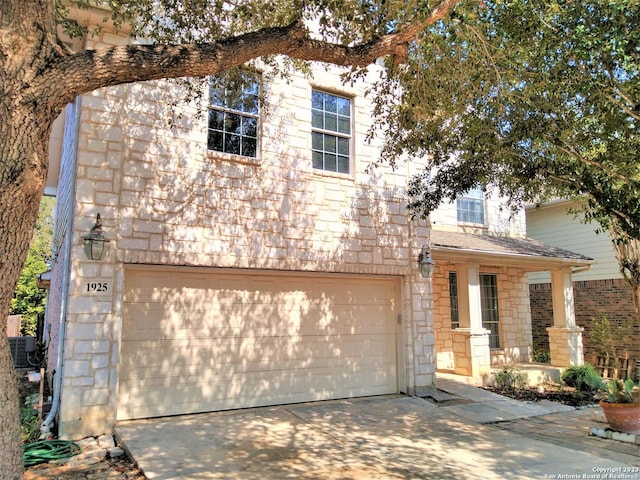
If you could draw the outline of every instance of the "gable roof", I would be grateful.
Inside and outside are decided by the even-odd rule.
[[[594,259],[578,253],[552,246],[530,238],[518,238],[494,235],[483,235],[455,232],[432,230],[431,234],[430,243],[434,259],[498,263],[502,265],[519,265],[535,270],[563,267],[589,267]]]

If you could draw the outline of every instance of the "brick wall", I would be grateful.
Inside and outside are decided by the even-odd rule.
[[[621,354],[640,360],[640,333],[637,323],[634,318],[634,312],[631,292],[623,279],[610,279],[608,280],[598,280],[574,282],[574,297],[577,325],[585,328],[583,339],[585,360],[590,362],[595,351],[591,336],[595,319],[606,313],[611,325],[621,325],[627,322],[634,322],[635,326],[628,340],[619,342],[618,347]],[[541,351],[549,351],[549,346],[546,328],[553,324],[553,318],[551,295],[551,284],[533,284],[529,286],[530,292],[532,321],[533,339],[534,348]]]
[[[551,297],[552,292],[550,283],[540,284],[533,284],[529,285],[530,295],[530,303],[532,322],[532,326],[533,346],[534,350],[542,352],[550,352],[548,333],[545,329],[553,325],[553,313]]]

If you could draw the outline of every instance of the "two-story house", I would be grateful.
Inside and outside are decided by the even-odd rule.
[[[368,173],[367,166],[379,157],[379,145],[364,140],[372,120],[364,82],[343,86],[337,69],[316,64],[311,82],[302,75],[265,82],[259,70],[246,73],[242,96],[231,100],[220,87],[206,90],[210,112],[199,118],[193,105],[182,106],[181,116],[172,127],[167,106],[175,96],[177,87],[169,82],[150,82],[103,89],[78,98],[66,111],[57,197],[55,252],[47,321],[50,326],[49,370],[54,380],[54,411],[62,437],[75,437],[109,431],[116,420],[316,400],[402,392],[421,395],[433,388],[435,374],[431,282],[418,273],[418,255],[429,238],[428,222],[409,220],[405,192],[409,172],[380,168]],[[109,252],[101,259],[84,245],[99,215]],[[125,41],[106,32],[78,48]]]
[[[427,220],[412,220],[406,208],[407,179],[422,167],[418,159],[403,169],[366,168],[379,157],[380,144],[364,140],[371,123],[371,102],[365,95],[367,80],[343,86],[339,69],[314,64],[313,75],[266,81],[258,68],[245,73],[240,96],[228,96],[220,85],[204,90],[209,110],[201,117],[193,105],[182,105],[174,125],[169,107],[180,91],[172,82],[148,82],[103,89],[78,97],[61,118],[56,224],[48,311],[49,376],[53,379],[54,403],[46,424],[56,420],[61,437],[74,438],[110,431],[118,420],[400,392],[424,396],[434,388],[436,367],[479,378],[492,361],[529,361],[532,347],[526,271],[551,269],[559,299],[552,341],[557,347],[553,359],[560,364],[581,363],[580,332],[565,305],[571,301],[571,268],[589,263],[586,258],[521,238],[523,220],[507,221],[493,207],[493,197],[480,193],[434,214],[434,231]],[[105,30],[75,46],[79,49],[128,41]],[[418,262],[431,254],[437,265],[434,277],[422,276]]]

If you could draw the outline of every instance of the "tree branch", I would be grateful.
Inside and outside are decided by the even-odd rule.
[[[621,108],[624,112],[635,120],[640,121],[640,115],[634,111],[618,99],[611,95],[606,94],[606,97],[614,104]],[[614,90],[626,100],[630,102],[628,98],[623,96],[620,90],[616,89]]]
[[[177,77],[210,75],[245,63],[250,60],[263,56],[280,54],[301,60],[318,61],[341,66],[366,66],[387,55],[406,51],[420,30],[444,18],[460,0],[442,0],[425,19],[410,23],[396,33],[385,35],[361,45],[345,46],[309,38],[304,24],[299,20],[282,27],[271,27],[212,43],[172,45],[131,45],[84,51],[61,58],[39,77],[39,86],[43,88],[56,84],[56,106],[60,107],[73,100],[76,96],[102,87],[134,82]]]
[[[559,150],[574,158],[584,165],[599,170],[603,170],[608,175],[624,184],[628,184],[633,185],[637,183],[634,179],[623,175],[610,168],[605,167],[603,163],[587,159],[574,149],[574,145],[568,143],[568,142],[560,140],[560,142],[556,145]],[[554,138],[547,136],[543,136],[549,143],[554,144]]]
[[[541,169],[547,178],[555,181],[560,184],[568,185],[570,189],[577,193],[579,192],[591,199],[596,203],[601,210],[606,212],[606,214],[624,225],[622,228],[623,231],[628,232],[630,228],[634,228],[635,223],[634,222],[630,215],[625,212],[615,208],[610,205],[603,205],[588,187],[583,183],[579,177],[570,178],[568,177],[561,177],[555,174],[552,170],[542,167]],[[625,225],[629,228],[624,228]]]
[[[496,79],[497,79],[499,83],[502,83],[502,76],[498,68],[494,57],[490,51],[490,46],[488,42],[478,33],[477,29],[469,25],[465,25],[466,29],[471,31],[473,35],[477,38],[478,42],[481,44],[486,56],[490,59],[490,62],[496,75]]]

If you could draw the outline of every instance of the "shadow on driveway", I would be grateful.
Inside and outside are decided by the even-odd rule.
[[[601,457],[526,437],[517,433],[465,420],[445,408],[441,408],[420,398],[393,395],[183,416],[122,422],[115,428],[119,443],[129,452],[149,479],[204,478],[237,480],[260,479],[374,479],[551,478],[563,474],[593,475],[597,470],[625,466]]]

